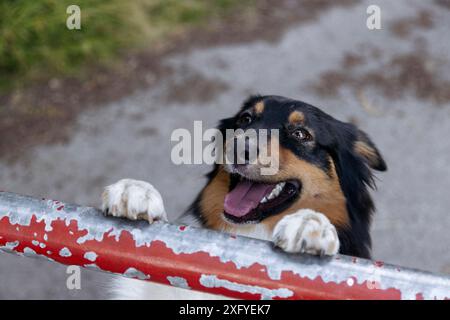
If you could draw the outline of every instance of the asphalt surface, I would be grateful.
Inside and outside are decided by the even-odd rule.
[[[235,112],[244,98],[250,93],[277,94],[299,99],[320,107],[339,119],[356,123],[371,136],[385,157],[390,171],[378,175],[378,190],[372,193],[378,208],[372,228],[374,258],[401,265],[427,270],[450,273],[450,223],[448,191],[450,187],[450,103],[440,85],[450,82],[450,10],[431,1],[377,1],[382,11],[382,29],[370,31],[366,26],[366,7],[374,1],[365,1],[353,6],[326,11],[313,21],[290,28],[278,41],[269,43],[256,40],[250,43],[202,49],[167,57],[163,63],[170,65],[175,72],[169,78],[152,87],[120,100],[80,115],[70,140],[63,144],[35,147],[14,164],[0,162],[0,183],[3,189],[19,193],[56,199],[81,204],[99,206],[102,187],[124,177],[149,181],[154,184],[163,196],[169,217],[174,218],[184,210],[204,183],[203,175],[209,168],[202,165],[176,166],[170,162],[171,147],[170,136],[175,128],[193,129],[193,120],[202,120],[204,128],[214,127],[218,120]],[[66,268],[49,262],[0,254],[0,299],[88,299],[107,298],[107,287],[112,276],[90,271],[82,271],[81,290],[67,290],[66,285]],[[191,80],[193,76],[221,87],[212,101],[201,101],[202,93]],[[199,99],[175,99],[181,89],[195,92]]]

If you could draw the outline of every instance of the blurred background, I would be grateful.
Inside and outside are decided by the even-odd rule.
[[[103,187],[125,177],[149,181],[160,190],[171,219],[181,214],[203,185],[208,166],[174,166],[170,160],[170,135],[175,128],[193,129],[193,120],[204,120],[204,128],[215,126],[218,120],[235,112],[247,95],[256,93],[284,95],[311,103],[341,120],[353,122],[369,133],[384,155],[390,170],[377,176],[378,190],[373,192],[378,210],[372,227],[374,259],[440,273],[450,273],[450,169],[450,0],[345,1],[319,0],[141,0],[129,1],[1,0],[0,5],[0,189],[98,207]],[[48,262],[0,253],[0,299],[106,299],[110,275],[82,270],[81,290],[67,290],[66,285],[66,267]],[[377,4],[381,10],[381,30],[369,30],[366,25],[368,5]],[[72,3],[81,8],[81,30],[68,30],[66,9]]]

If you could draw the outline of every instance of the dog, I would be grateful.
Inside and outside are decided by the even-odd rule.
[[[385,171],[387,166],[379,151],[367,134],[350,123],[341,122],[317,108],[306,103],[280,96],[258,96],[247,98],[237,114],[221,121],[218,128],[223,135],[227,129],[278,130],[278,150],[257,150],[257,156],[261,151],[275,152],[279,163],[278,171],[271,175],[261,175],[261,169],[268,165],[255,161],[251,162],[246,158],[243,164],[216,164],[207,177],[207,183],[189,208],[176,222],[272,241],[274,245],[289,253],[305,253],[315,255],[334,255],[338,253],[370,259],[371,242],[370,226],[374,205],[368,189],[376,187],[372,170]],[[151,223],[156,220],[168,221],[160,193],[150,184],[142,181],[124,179],[104,189],[102,209],[106,215],[136,219],[146,219]],[[212,298],[213,296],[133,280],[118,279],[114,289],[114,298],[126,299],[161,298]],[[226,140],[222,149],[226,151],[234,141]]]

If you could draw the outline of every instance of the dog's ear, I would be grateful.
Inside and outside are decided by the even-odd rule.
[[[360,130],[355,127],[356,133],[356,138],[353,144],[353,149],[354,153],[363,159],[368,165],[371,168],[378,171],[387,171],[387,166],[381,154],[375,145],[366,133]]]

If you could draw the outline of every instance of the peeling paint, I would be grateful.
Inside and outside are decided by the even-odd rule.
[[[12,251],[19,245],[19,241],[15,241],[11,242],[5,242],[7,243],[3,246],[0,246],[0,249],[6,251]]]
[[[68,257],[72,256],[72,254],[70,250],[66,247],[62,248],[59,252],[59,255],[62,257]]]
[[[136,269],[137,268],[130,267],[125,271],[123,275],[127,277],[141,279],[141,280],[145,280],[150,278],[151,277],[145,274],[141,271]]]
[[[112,272],[135,278],[155,281],[181,287],[185,285],[195,290],[201,290],[241,298],[328,298],[358,298],[415,299],[419,297],[426,299],[441,299],[450,297],[450,277],[396,267],[378,262],[344,256],[321,258],[304,255],[288,255],[273,249],[272,243],[191,227],[182,227],[158,222],[150,226],[144,221],[126,221],[122,219],[106,218],[97,209],[67,204],[51,200],[42,200],[0,191],[0,249],[7,252],[15,251],[19,254],[44,257],[66,264],[80,265],[92,269]],[[41,235],[48,244],[39,243],[38,239]],[[53,250],[43,250],[46,244]],[[266,285],[259,286],[259,280]],[[86,260],[94,262],[86,264]],[[29,247],[35,245],[34,250]]]
[[[290,290],[285,288],[269,289],[257,286],[249,285],[245,285],[221,279],[214,275],[201,275],[200,282],[203,285],[208,288],[220,288],[222,287],[232,291],[243,293],[243,292],[247,292],[253,294],[257,294],[261,295],[261,299],[266,300],[271,300],[275,298],[287,298],[292,297],[294,293]]]
[[[35,251],[32,249],[28,247],[25,247],[23,251],[23,253],[26,257],[27,256],[31,257],[36,256],[36,251]]]
[[[347,281],[347,284],[349,287],[353,286],[354,282],[354,279],[353,278],[349,278]]]
[[[102,269],[97,265],[94,263],[90,263],[92,264],[84,264],[83,267],[85,267],[85,268],[97,271],[103,271],[103,269]]]
[[[169,281],[170,285],[181,288],[187,289],[191,289],[186,279],[181,277],[175,276],[167,276],[167,280]]]
[[[84,254],[84,258],[92,262],[94,262],[96,259],[98,255],[94,252],[93,251],[89,251]]]

